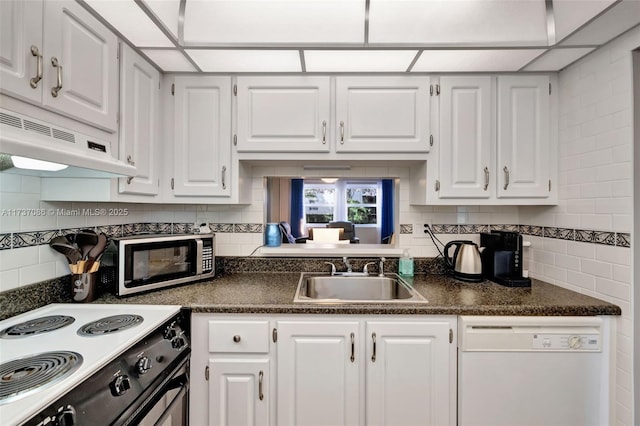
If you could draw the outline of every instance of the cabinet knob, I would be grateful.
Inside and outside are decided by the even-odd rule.
[[[241,340],[241,336],[239,335],[234,335],[233,340],[235,343],[239,343]]]

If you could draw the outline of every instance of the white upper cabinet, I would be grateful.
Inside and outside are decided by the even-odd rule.
[[[335,128],[336,152],[429,152],[429,77],[414,78],[410,77],[336,77],[336,113]]]
[[[160,75],[158,71],[130,48],[123,43],[121,53],[121,89],[120,101],[121,105],[120,138],[120,159],[136,166],[136,176],[119,179],[119,193],[157,195],[159,190],[160,139]]]
[[[43,3],[39,1],[6,1],[0,1],[0,91],[30,101],[38,103],[42,102],[42,85],[41,77],[43,66],[42,49],[42,15]]]
[[[173,158],[174,174],[171,185],[175,196],[230,196],[231,192],[231,77],[184,77],[180,76],[175,78]]]
[[[2,33],[1,52],[2,92],[36,104],[104,130],[117,132],[118,94],[118,80],[117,37],[75,1],[10,1],[2,1]]]
[[[440,103],[439,118],[440,136],[438,140],[439,162],[439,188],[435,188],[441,198],[488,198],[492,195],[493,189],[490,184],[490,174],[493,167],[491,159],[492,111],[492,77],[440,77]]]
[[[289,77],[237,77],[237,148],[238,152],[249,151],[255,152],[268,151],[293,152],[328,152],[330,148],[329,136],[330,116],[330,77],[306,77],[293,76]]]
[[[550,192],[549,129],[549,76],[499,76],[498,81],[498,110],[497,163],[499,180],[497,196],[501,198],[548,197]]]

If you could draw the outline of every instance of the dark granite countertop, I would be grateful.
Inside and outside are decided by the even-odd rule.
[[[371,304],[351,303],[329,304],[292,303],[300,273],[251,272],[225,274],[210,280],[128,297],[118,298],[110,294],[104,294],[93,303],[176,304],[191,308],[193,312],[204,313],[320,314],[423,314],[474,315],[561,316],[620,315],[622,311],[618,306],[538,280],[533,280],[531,288],[509,288],[487,281],[480,283],[465,283],[443,275],[419,274],[412,279],[414,287],[429,301],[425,304],[401,304],[387,303]]]

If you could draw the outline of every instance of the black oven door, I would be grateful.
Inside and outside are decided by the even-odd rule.
[[[197,264],[198,250],[196,240],[190,239],[186,240],[170,241],[136,244],[128,244],[125,249],[124,284],[126,288],[133,288],[155,283],[190,277],[197,274]]]
[[[175,373],[172,378],[149,399],[125,424],[145,426],[188,426],[188,400],[189,388],[188,365],[186,361]]]

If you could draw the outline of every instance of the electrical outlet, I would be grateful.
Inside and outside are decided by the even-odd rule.
[[[424,225],[427,224],[431,227],[431,220],[425,220],[424,222],[418,223],[414,223],[413,226],[413,230],[412,237],[417,239],[420,238],[424,239],[425,238],[429,238],[429,236],[425,231],[426,229]]]

